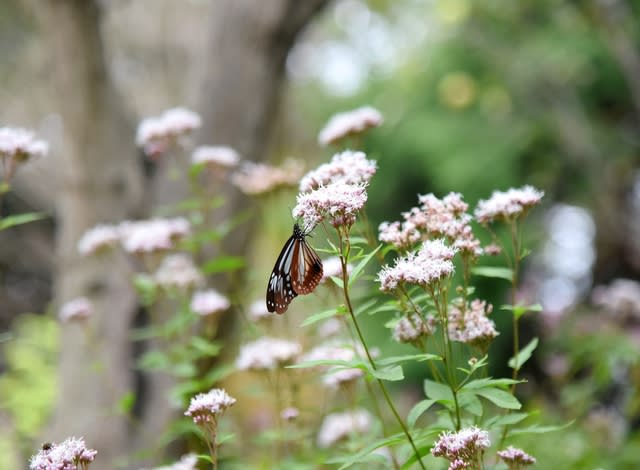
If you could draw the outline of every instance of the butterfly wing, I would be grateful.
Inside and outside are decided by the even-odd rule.
[[[293,234],[285,244],[281,251],[272,271],[267,288],[266,299],[267,310],[270,312],[283,313],[287,310],[289,303],[298,295],[292,285],[291,268],[294,254],[298,240]]]
[[[297,294],[304,295],[311,293],[321,281],[323,274],[323,266],[319,257],[316,253],[306,242],[303,234],[301,238],[294,248],[292,260],[291,277],[291,282],[294,290]]]

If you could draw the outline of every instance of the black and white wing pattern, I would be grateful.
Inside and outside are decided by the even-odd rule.
[[[292,236],[287,241],[282,249],[271,274],[267,288],[266,299],[267,308],[268,312],[284,313],[287,309],[290,302],[297,296],[311,293],[320,282],[323,272],[322,262],[316,253],[306,242],[305,238],[307,234],[295,223]]]

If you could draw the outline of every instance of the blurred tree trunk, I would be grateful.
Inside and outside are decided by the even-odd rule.
[[[55,293],[57,305],[82,295],[90,296],[96,308],[88,329],[84,332],[76,325],[63,325],[60,358],[60,394],[47,440],[61,440],[70,435],[84,436],[89,446],[100,451],[92,468],[101,469],[113,468],[116,460],[141,450],[155,450],[176,410],[170,410],[167,393],[172,381],[158,374],[150,375],[137,405],[141,423],[134,429],[117,410],[119,401],[136,387],[134,376],[134,354],[129,335],[138,304],[129,282],[130,270],[122,254],[83,258],[77,254],[76,243],[84,232],[98,223],[116,222],[142,212],[144,192],[153,188],[153,183],[145,180],[137,161],[133,142],[134,129],[128,120],[107,69],[101,32],[99,0],[48,0],[35,6],[50,46],[55,94],[59,100],[57,108],[64,119],[65,151],[60,157],[61,189],[56,201],[58,227]],[[221,0],[216,3],[211,25],[211,41],[208,55],[209,65],[203,88],[203,143],[231,145],[249,159],[264,160],[284,81],[286,57],[299,32],[328,0]],[[235,237],[231,252],[242,253],[248,241],[246,237]],[[230,214],[246,203],[235,192],[230,197]],[[158,460],[162,453],[154,453],[150,460]]]
[[[36,10],[51,48],[52,86],[64,124],[65,152],[60,156],[60,190],[56,198],[57,230],[57,270],[54,289],[57,306],[80,295],[90,296],[96,309],[86,331],[75,325],[62,325],[59,378],[59,394],[49,439],[60,440],[72,435],[83,436],[90,447],[98,449],[100,455],[92,468],[101,469],[113,468],[113,461],[124,454],[128,444],[127,421],[125,416],[117,412],[117,402],[133,389],[132,358],[129,331],[138,304],[129,282],[129,268],[123,256],[117,254],[85,258],[79,256],[76,246],[78,240],[86,230],[97,224],[119,221],[129,216],[138,208],[143,188],[141,171],[136,163],[132,127],[128,122],[107,70],[100,32],[100,8],[96,0],[51,0],[38,3]]]
[[[210,38],[200,107],[203,123],[199,138],[201,144],[228,145],[240,152],[244,159],[256,161],[264,160],[268,154],[270,137],[275,124],[285,77],[285,62],[298,34],[329,0],[218,0],[214,2],[210,30]],[[146,398],[148,408],[144,418],[144,429],[149,432],[139,435],[136,448],[150,448],[157,444],[157,437],[175,416],[175,411],[166,406],[168,389],[172,384],[164,377],[157,375],[152,377]],[[219,215],[220,220],[227,220],[247,207],[248,201],[231,184],[220,190],[226,196],[224,208]],[[253,232],[244,225],[225,240],[224,252],[244,256],[249,241],[248,234]],[[234,315],[230,312],[217,332],[221,338],[230,338]],[[224,291],[230,286],[217,285]]]
[[[237,150],[245,160],[262,161],[268,156],[272,131],[276,122],[285,76],[285,65],[288,54],[300,32],[322,8],[328,4],[330,0],[216,0],[214,8],[217,13],[212,19],[208,53],[208,65],[204,79],[201,103],[203,122],[199,141],[204,144],[229,145]],[[236,215],[248,206],[247,200],[233,186],[229,185],[224,189],[227,198],[222,217],[226,219],[231,215]],[[252,231],[245,225],[226,240],[225,251],[234,254],[244,254]]]

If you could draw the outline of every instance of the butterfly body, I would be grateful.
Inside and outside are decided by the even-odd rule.
[[[284,313],[287,309],[289,304],[296,296],[309,294],[314,290],[322,279],[323,269],[321,260],[312,248],[307,244],[306,239],[308,233],[301,229],[298,224],[294,224],[293,233],[283,247],[272,271],[267,288],[266,299],[267,308],[269,312]]]

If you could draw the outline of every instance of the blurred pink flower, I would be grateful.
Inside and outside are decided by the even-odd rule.
[[[94,254],[102,250],[110,248],[116,245],[120,240],[120,232],[117,226],[107,225],[97,225],[84,233],[77,245],[79,253],[84,256]]]
[[[317,441],[318,445],[323,448],[327,448],[346,438],[355,433],[364,433],[370,430],[373,423],[372,417],[368,411],[361,409],[359,410],[349,411],[341,413],[334,413],[325,417],[318,432]]]
[[[182,253],[168,255],[161,261],[160,265],[153,276],[154,281],[160,286],[169,289],[191,289],[201,286],[204,282],[204,278],[197,268],[194,264],[190,256]]]
[[[240,157],[234,149],[224,146],[203,146],[196,148],[192,155],[192,164],[206,164],[223,168],[231,168],[237,166],[240,160]]]
[[[361,184],[367,184],[376,172],[377,167],[375,161],[367,159],[365,153],[358,151],[345,151],[334,155],[330,163],[322,164],[316,169],[307,173],[300,182],[299,188],[301,193],[306,193],[327,185],[332,183]]]
[[[487,317],[492,311],[493,306],[479,299],[475,299],[469,304],[464,307],[454,302],[448,313],[448,327],[451,340],[469,344],[484,350],[498,335],[494,322]]]
[[[503,450],[497,452],[498,457],[504,461],[510,469],[518,469],[522,466],[526,466],[531,465],[536,463],[536,459],[528,454],[522,450],[514,447],[510,445],[507,449]]]
[[[349,136],[357,135],[371,128],[375,128],[382,124],[383,118],[380,112],[374,108],[367,106],[350,111],[339,113],[330,118],[330,119],[320,132],[318,138],[318,142],[323,146],[333,144]]]
[[[245,194],[252,195],[259,195],[274,191],[278,189],[297,185],[303,173],[303,165],[300,161],[292,159],[287,159],[281,167],[276,167],[260,163],[246,162],[241,166],[240,170],[232,176],[232,183]]]
[[[230,306],[230,303],[228,299],[213,289],[209,289],[204,291],[195,292],[190,303],[190,307],[192,311],[202,316],[210,315],[228,310]]]
[[[396,323],[392,335],[394,340],[401,343],[414,343],[420,339],[432,335],[435,330],[435,319],[430,314],[424,321],[419,315],[414,313],[413,315],[403,317]]]
[[[120,238],[125,251],[132,253],[149,253],[167,250],[174,248],[177,242],[190,234],[190,223],[184,218],[179,217],[171,219],[155,219],[136,221],[126,221],[120,224],[118,228],[120,234]]]
[[[519,189],[511,188],[505,192],[501,191],[494,191],[488,200],[480,200],[475,210],[475,216],[479,223],[485,224],[493,222],[497,220],[512,220],[524,213],[530,208],[538,204],[544,195],[544,192],[527,185]]]
[[[253,342],[245,344],[241,348],[235,364],[238,370],[270,370],[290,364],[298,357],[301,352],[302,348],[299,343],[292,341],[267,337],[264,337]]]
[[[62,322],[83,321],[89,318],[93,313],[93,305],[89,299],[85,297],[80,297],[70,301],[63,305],[59,312],[59,317]]]
[[[166,151],[168,147],[180,137],[190,133],[201,126],[201,117],[196,113],[187,109],[178,107],[167,110],[158,117],[152,117],[143,119],[139,124],[136,135],[136,141],[137,145],[143,147],[147,155],[154,157]]]
[[[20,128],[2,127],[0,130],[0,160],[7,158],[20,162],[36,157],[44,157],[48,152],[48,145],[45,141],[36,139],[34,133],[26,129]]]

